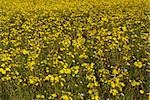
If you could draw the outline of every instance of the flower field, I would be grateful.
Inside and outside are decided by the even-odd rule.
[[[150,25],[150,0],[0,0],[0,100],[150,100]]]

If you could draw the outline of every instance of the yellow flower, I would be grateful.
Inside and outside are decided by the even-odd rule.
[[[45,96],[43,95],[38,94],[37,96],[36,94],[36,98],[45,98]]]
[[[132,81],[130,80],[132,86],[134,86],[138,85],[136,86],[140,85],[140,82],[136,82],[135,80]]]
[[[45,77],[44,81],[48,80],[46,81],[48,81],[50,77],[50,75],[49,75]]]
[[[139,93],[144,94],[144,91],[142,90],[139,91],[141,92]]]
[[[36,98],[40,98],[41,96],[40,95],[36,95]]]
[[[113,69],[112,74],[117,75],[115,74],[119,74],[119,70],[115,69]]]
[[[63,95],[62,97],[61,95],[62,100],[69,100],[69,97],[67,95]]]
[[[143,64],[141,63],[143,62],[138,61],[134,62],[134,65],[139,68],[142,68]]]
[[[92,95],[92,100],[99,100],[100,99],[98,95]]]
[[[123,56],[123,59],[127,61],[131,59],[130,58],[129,56]]]
[[[10,68],[7,67],[5,70],[7,71],[11,71]]]
[[[24,81],[22,79],[18,79],[19,83],[20,82]]]
[[[89,57],[84,53],[80,55],[79,58],[80,58],[83,59],[81,58],[87,59]]]
[[[122,82],[120,82],[121,86],[124,87],[126,85]]]
[[[0,72],[3,74],[6,74],[6,71],[2,68],[0,68]]]
[[[95,86],[99,86],[99,83],[95,81],[94,84]]]
[[[47,98],[51,100],[57,97],[57,94],[56,93],[52,93],[54,94],[50,94],[52,95]]]
[[[125,25],[123,28],[122,26],[123,31],[127,31],[127,27]]]
[[[88,93],[91,94],[92,94],[92,90],[89,90]]]
[[[150,93],[147,93],[148,96],[148,100],[150,100]]]
[[[97,94],[95,97],[95,100],[99,100],[99,96]]]
[[[65,73],[68,74],[72,73],[71,72],[71,69],[67,68],[66,70],[65,68]]]
[[[45,98],[45,96],[43,95],[41,95],[41,98]]]
[[[113,89],[112,90],[111,88],[110,93],[115,96],[116,94],[117,96],[118,90],[114,89]]]
[[[57,95],[58,94],[55,93],[51,94],[53,97],[57,97]]]
[[[94,86],[94,84],[92,83],[88,83],[87,87],[89,88],[93,88]]]
[[[29,81],[30,84],[33,84],[34,82],[31,78]]]
[[[104,17],[100,20],[107,22],[108,22],[108,19],[105,17]]]
[[[111,82],[111,87],[113,88],[117,87],[116,86],[114,82]]]
[[[59,77],[57,76],[54,77],[55,82],[59,82]]]
[[[78,87],[77,83],[76,85],[75,83],[75,87]]]
[[[64,73],[67,74],[71,74],[71,69],[67,68],[63,68],[65,69],[61,69],[59,72],[59,73],[64,74]]]
[[[50,81],[53,82],[55,81],[55,77],[54,76],[50,76]]]
[[[60,84],[63,88],[64,85],[62,81]]]
[[[25,49],[23,49],[22,52],[24,54],[29,54],[29,51]]]
[[[30,84],[34,84],[39,80],[38,77],[30,76],[29,77],[29,82]]]
[[[85,77],[89,80],[91,80],[91,81],[96,79],[94,75],[92,74],[88,75]]]

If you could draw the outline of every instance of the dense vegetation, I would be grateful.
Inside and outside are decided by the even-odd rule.
[[[34,100],[32,99],[41,100],[145,100],[150,99],[150,73],[150,51],[150,13],[149,0],[0,0],[0,100]]]

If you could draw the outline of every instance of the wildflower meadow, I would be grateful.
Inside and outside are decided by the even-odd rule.
[[[0,100],[150,100],[150,0],[0,0]]]

